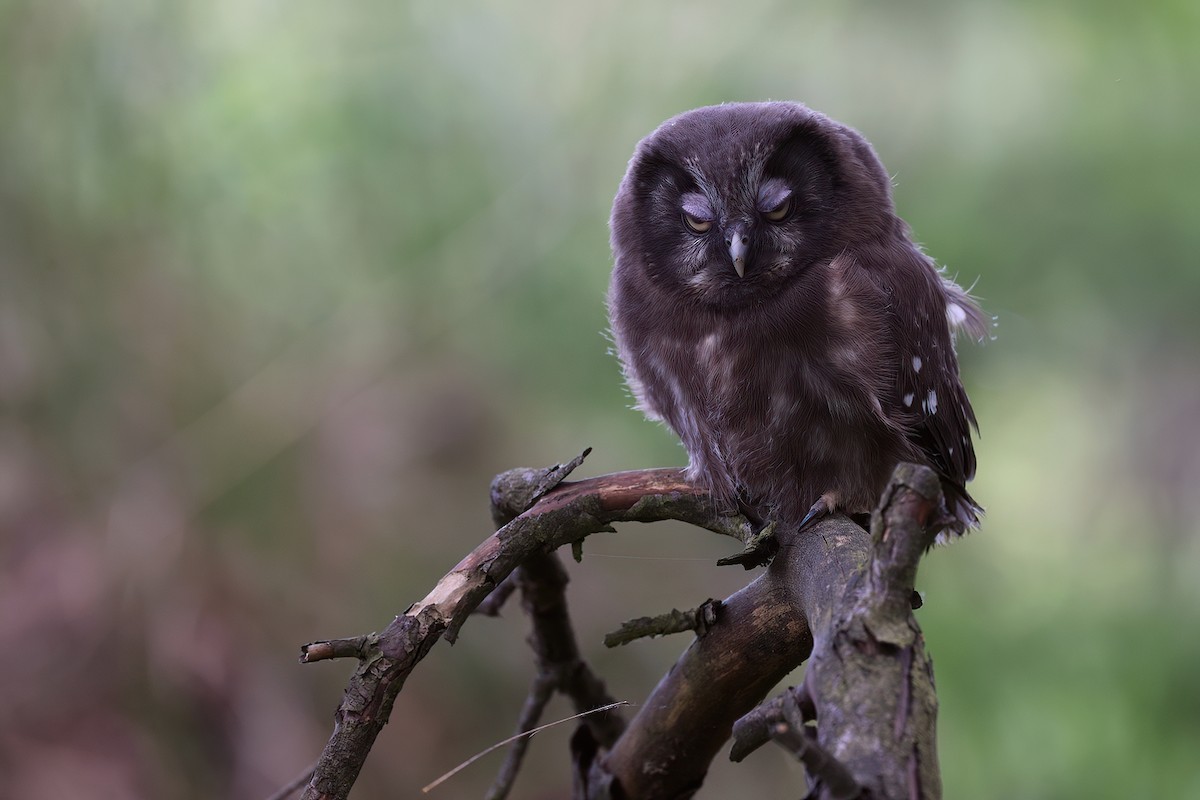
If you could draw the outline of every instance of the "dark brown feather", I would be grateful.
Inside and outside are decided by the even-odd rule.
[[[796,103],[724,104],[695,110],[668,121],[639,144],[613,205],[612,232],[615,265],[609,300],[612,329],[628,382],[645,414],[663,421],[680,436],[690,456],[690,473],[728,507],[753,506],[762,516],[797,525],[818,499],[851,513],[871,510],[897,461],[916,461],[936,468],[943,480],[956,531],[977,524],[980,510],[964,488],[976,471],[971,431],[976,419],[959,379],[951,321],[982,335],[983,318],[974,302],[921,252],[893,208],[887,173],[860,134]]]

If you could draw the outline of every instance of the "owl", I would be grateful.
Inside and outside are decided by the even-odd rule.
[[[828,513],[862,514],[874,508],[897,462],[909,460],[935,469],[945,492],[944,534],[959,534],[977,525],[982,510],[964,488],[977,469],[971,432],[977,421],[960,378],[953,336],[959,328],[981,339],[988,325],[977,303],[925,255],[894,208],[889,177],[871,146],[858,132],[796,102],[730,103],[696,109],[670,119],[638,144],[615,199],[610,223],[614,265],[608,300],[611,329],[624,373],[638,406],[649,418],[662,421],[679,436],[689,456],[688,478],[707,488],[721,507],[801,529]]]

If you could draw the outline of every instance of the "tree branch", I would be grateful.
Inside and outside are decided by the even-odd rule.
[[[545,707],[555,691],[565,693],[573,702],[576,712],[582,712],[617,702],[581,656],[569,617],[565,594],[568,576],[556,553],[538,553],[530,557],[513,575],[522,595],[522,604],[532,623],[529,642],[535,656],[537,674],[518,723],[518,733],[528,731],[536,726]],[[502,800],[510,790],[529,743],[528,736],[514,740],[496,780],[486,796],[487,800]],[[588,729],[593,740],[607,747],[619,737],[625,726],[624,718],[616,710],[606,713],[585,716],[579,725]]]
[[[300,663],[312,663],[324,660],[342,658],[364,658],[370,647],[378,646],[378,638],[374,633],[361,636],[343,639],[313,642],[301,646]]]
[[[535,677],[518,721],[517,734],[523,734],[533,730],[537,725],[546,706],[552,697],[557,687],[557,677],[539,671]],[[519,736],[512,742],[507,756],[495,780],[485,796],[485,800],[503,800],[511,789],[521,765],[530,740],[530,736]]]
[[[932,680],[932,668],[912,608],[913,587],[919,559],[932,542],[931,524],[941,506],[941,486],[931,470],[906,463],[897,468],[872,519],[871,549],[862,566],[846,570],[840,583],[807,582],[797,587],[816,640],[803,687],[795,688],[759,707],[738,723],[731,759],[739,760],[770,738],[784,739],[784,746],[795,747],[794,731],[804,720],[794,715],[784,720],[786,708],[805,708],[817,719],[815,751],[821,755],[816,764],[799,754],[819,782],[817,797],[827,800],[860,796],[933,800],[942,796],[936,752],[936,697]],[[800,536],[784,549],[820,550],[813,538]],[[859,788],[856,793],[845,780],[850,775]]]
[[[788,673],[810,654],[813,643],[796,587],[812,581],[840,589],[839,570],[854,570],[865,558],[867,534],[844,516],[827,518],[798,538],[799,543],[783,543],[767,570],[747,586],[722,602],[714,624],[695,640],[655,688],[625,732],[607,755],[594,761],[588,777],[587,797],[648,797],[689,797],[702,783],[711,760],[730,736],[734,722],[752,709]],[[823,562],[816,553],[826,554]]]
[[[910,606],[919,559],[932,543],[935,531],[929,527],[943,505],[940,484],[932,470],[910,464],[899,465],[872,520],[872,547],[869,562],[849,583],[823,635],[818,637],[804,685],[816,709],[819,744],[840,761],[873,797],[935,800],[942,795],[936,747],[937,698],[933,682],[932,664],[926,652],[923,637]]]
[[[654,617],[640,617],[626,622],[616,631],[604,636],[604,645],[611,648],[632,642],[642,638],[668,635],[688,631],[692,631],[702,637],[714,622],[721,607],[721,602],[710,598],[698,607],[687,611],[674,610]]]
[[[617,715],[597,715],[580,727],[575,738],[577,797],[688,797],[700,786],[712,758],[729,736],[735,722],[760,702],[770,688],[812,652],[803,695],[781,702],[781,709],[814,705],[819,724],[815,743],[787,712],[775,729],[808,764],[823,798],[851,797],[854,785],[875,797],[939,798],[934,730],[936,703],[929,664],[910,607],[917,561],[931,540],[925,528],[940,506],[938,479],[927,469],[901,465],[873,521],[873,538],[845,517],[833,516],[801,534],[778,532],[778,554],[762,575],[713,609],[712,619],[625,728]],[[492,489],[494,515],[502,526],[439,581],[432,591],[379,634],[307,646],[307,660],[356,654],[360,661],[339,707],[334,730],[305,793],[306,800],[346,797],[408,674],[442,635],[452,640],[473,610],[514,572],[533,625],[532,641],[539,675],[521,726],[535,722],[552,681],[586,711],[612,699],[580,658],[565,606],[565,573],[553,551],[620,522],[679,519],[749,543],[755,530],[747,518],[717,514],[706,494],[685,481],[680,470],[645,470],[562,484],[581,458],[543,470],[514,470],[497,477]],[[500,777],[496,797],[503,796],[512,777]]]
[[[499,515],[519,514],[461,560],[423,599],[395,618],[376,638],[368,638],[335,716],[335,727],[303,796],[304,800],[333,800],[347,797],[378,734],[387,721],[395,699],[411,671],[442,635],[452,641],[470,613],[516,568],[536,554],[544,554],[610,528],[611,522],[680,519],[743,541],[751,536],[751,523],[742,517],[717,515],[706,493],[684,481],[681,469],[663,469],[620,473],[573,483],[560,483],[582,458],[544,470],[518,469],[499,475],[493,485],[493,505]],[[596,690],[594,677],[589,672],[574,675],[573,691],[582,697]]]

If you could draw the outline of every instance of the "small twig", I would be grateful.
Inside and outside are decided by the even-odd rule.
[[[776,523],[770,522],[745,541],[744,549],[739,553],[732,556],[722,558],[717,561],[718,566],[740,565],[749,570],[768,564],[778,551],[779,543],[775,535]]]
[[[586,447],[581,453],[565,463],[556,465],[546,470],[542,478],[532,486],[532,493],[526,503],[526,508],[530,507],[565,480],[586,458],[592,451],[592,447]]]
[[[301,663],[312,663],[324,660],[340,658],[354,658],[363,659],[369,647],[378,646],[379,638],[377,634],[373,633],[350,638],[313,642],[301,646],[301,654],[299,659]]]
[[[519,770],[528,746],[531,736],[522,736],[534,728],[554,693],[559,681],[556,676],[539,674],[534,680],[521,712],[517,727],[518,737],[514,742],[496,778],[485,796],[485,800],[501,800],[507,796]]]
[[[710,598],[698,607],[687,611],[674,610],[654,617],[640,617],[623,623],[617,631],[607,634],[604,638],[604,645],[610,648],[626,644],[641,638],[660,636],[689,631],[694,631],[701,636],[715,623],[721,606],[721,601]]]
[[[267,800],[284,800],[305,786],[311,779],[316,767],[315,761],[307,767],[305,771],[283,787],[278,790],[267,798]]]
[[[861,795],[862,788],[845,765],[820,746],[809,732],[805,724],[806,714],[802,706],[806,703],[803,687],[793,687],[763,703],[739,720],[734,727],[734,741],[730,756],[733,761],[740,761],[766,742],[772,740],[789,751],[803,763],[811,776],[822,781],[832,800],[851,800]]]
[[[426,786],[422,788],[422,793],[427,793],[489,753],[507,744],[523,737],[530,737],[542,731],[560,724],[585,717],[589,715],[607,711],[617,707],[632,705],[627,701],[623,700],[573,715],[532,729],[515,735],[492,745],[468,759]]]
[[[553,682],[554,688],[571,699],[576,713],[617,701],[582,657],[571,621],[566,595],[569,577],[557,553],[534,553],[513,574],[522,594],[521,603],[532,625],[528,642],[533,652],[537,673],[542,679]],[[606,747],[611,745],[624,730],[624,719],[619,713],[588,718],[586,723],[597,741]]]
[[[732,743],[729,759],[735,763],[741,761],[770,740],[775,725],[782,716],[782,703],[783,693],[763,702],[735,722],[732,732]]]
[[[819,745],[809,733],[804,723],[804,716],[794,688],[784,693],[781,706],[783,727],[787,729],[784,736],[776,736],[776,740],[790,749],[804,764],[809,774],[821,780],[827,789],[830,800],[852,800],[861,796],[862,787],[843,763]]]
[[[490,490],[493,519],[498,528],[505,525],[518,515],[532,507],[539,500],[565,480],[584,461],[591,451],[589,446],[569,461],[541,469],[519,468],[502,473],[493,480]]]

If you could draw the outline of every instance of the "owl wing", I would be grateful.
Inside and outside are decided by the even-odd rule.
[[[959,327],[980,338],[987,332],[983,312],[968,294],[938,271],[932,262],[911,243],[896,244],[882,268],[873,271],[889,301],[888,324],[899,363],[891,404],[896,418],[942,477],[948,508],[966,528],[977,524],[980,509],[965,489],[965,483],[974,477],[977,464],[970,430],[979,428],[969,399],[961,383],[953,335]]]

